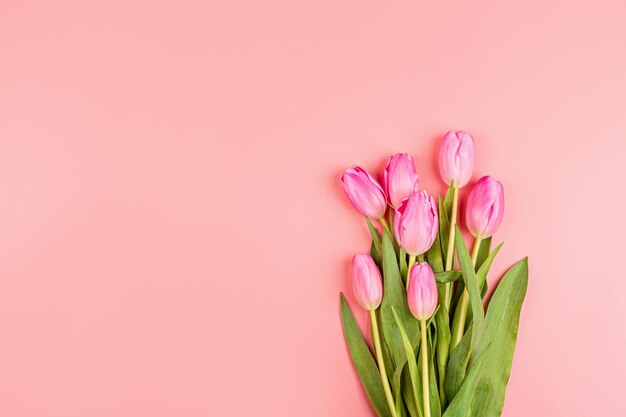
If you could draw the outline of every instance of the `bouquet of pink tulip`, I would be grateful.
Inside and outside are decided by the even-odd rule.
[[[487,291],[487,273],[502,244],[491,250],[491,239],[503,219],[504,197],[502,184],[489,176],[482,177],[474,186],[466,201],[465,224],[475,241],[470,255],[457,224],[459,190],[469,182],[476,157],[473,137],[466,132],[448,132],[442,140],[439,153],[439,167],[442,178],[449,186],[446,194],[437,201],[419,187],[415,164],[409,154],[396,154],[389,159],[383,175],[383,187],[364,169],[357,167],[349,168],[340,179],[346,194],[355,208],[364,215],[372,238],[371,253],[354,255],[352,266],[354,295],[359,304],[370,313],[373,354],[365,340],[342,293],[341,298],[341,319],[350,355],[372,405],[380,417],[488,417],[501,415],[517,337],[520,311],[526,292],[528,277],[527,257],[508,270],[495,290],[485,313],[483,301]],[[372,220],[381,222],[381,231],[372,224]],[[460,269],[455,269],[455,252]]]

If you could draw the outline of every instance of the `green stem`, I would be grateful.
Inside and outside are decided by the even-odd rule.
[[[381,223],[385,229],[388,233],[391,239],[394,235],[392,233],[388,223],[387,222],[384,216],[379,219]]]
[[[373,335],[372,335],[380,373],[381,380],[386,398],[392,417],[397,417],[395,406],[395,402],[391,390],[387,376],[384,361],[382,354],[379,332],[375,310],[370,310],[370,316],[372,324]]]
[[[450,221],[450,225],[447,250],[446,255],[446,261],[445,270],[448,271],[452,270],[454,265],[455,230],[455,226],[457,221],[458,209],[458,199],[459,189],[455,187],[453,189],[453,194],[452,211]],[[450,307],[452,296],[452,282],[447,282],[444,287],[444,301],[447,311],[450,311]]]
[[[466,287],[462,294],[459,304],[458,308],[460,308],[458,318],[455,314],[455,321],[458,319],[456,330],[452,338],[451,349],[457,346],[461,339],[464,333],[465,329],[465,323],[467,315],[467,310],[469,302],[469,294]],[[473,249],[471,255],[472,264],[476,266],[476,262],[479,250],[483,238],[477,237],[475,240]],[[455,327],[453,324],[453,330]]]
[[[426,328],[426,319],[420,320],[421,332],[422,377],[423,404],[424,406],[424,417],[431,417],[429,390],[429,374],[428,365],[429,361],[428,352],[428,346]]]
[[[416,261],[416,256],[414,255],[409,255],[409,262],[407,270],[406,281],[406,286],[407,290],[408,290],[410,275],[411,270],[414,265]]]

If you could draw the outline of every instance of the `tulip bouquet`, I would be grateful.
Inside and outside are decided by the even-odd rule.
[[[465,225],[474,238],[473,247],[470,254],[457,224],[459,212],[459,190],[469,182],[474,167],[475,147],[472,136],[464,132],[448,132],[442,140],[439,152],[439,168],[442,178],[449,186],[445,196],[435,199],[419,187],[415,163],[409,154],[396,154],[389,159],[384,171],[382,187],[367,171],[359,167],[348,168],[340,180],[351,204],[364,216],[372,238],[370,254],[355,254],[352,265],[354,295],[361,307],[370,313],[372,350],[366,342],[345,299],[341,293],[341,317],[345,337],[352,360],[373,408],[380,417],[488,417],[501,415],[516,342],[520,311],[526,293],[528,270],[526,258],[513,265],[500,281],[485,311],[483,304],[487,293],[487,273],[502,244],[491,249],[491,241],[503,218],[504,197],[502,184],[489,176],[482,177],[472,188],[465,204]],[[381,223],[378,230],[372,221]]]

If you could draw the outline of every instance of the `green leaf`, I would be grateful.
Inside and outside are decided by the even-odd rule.
[[[419,373],[417,368],[417,364],[414,352],[410,341],[407,335],[403,325],[394,307],[392,305],[392,311],[400,332],[400,334],[408,366],[411,383],[414,403],[420,404],[419,396],[421,385],[419,379]],[[418,409],[418,413],[421,414]]]
[[[491,248],[492,237],[482,239],[479,249],[477,257],[476,265],[475,266],[475,270],[478,270],[490,254],[490,246]]]
[[[369,252],[376,262],[376,259],[380,260],[382,256],[382,241],[378,232],[368,217],[365,217],[366,222],[372,238],[372,248]]]
[[[520,312],[527,288],[528,278],[528,262],[526,257],[513,266],[504,276],[500,282],[490,302],[477,352],[479,357],[482,355],[489,356],[479,380],[476,390],[482,394],[472,400],[472,409],[475,415],[483,417],[497,417],[501,415],[504,404],[505,392],[511,369],[518,331]]]
[[[489,255],[485,260],[481,266],[476,274],[476,280],[478,285],[481,290],[481,300],[486,293],[487,289],[487,278],[489,270],[496,256],[504,243],[500,243]],[[471,311],[469,311],[467,316],[466,325],[470,324],[473,317]]]
[[[476,346],[476,343],[480,336],[482,326],[484,319],[484,312],[482,302],[480,295],[480,290],[477,283],[474,267],[466,246],[458,226],[454,226],[456,227],[455,239],[457,256],[461,269],[465,286],[469,294],[470,304],[472,312],[472,347]],[[458,323],[453,323],[453,326]]]
[[[406,283],[407,269],[408,269],[407,260],[407,255],[401,247],[400,246],[398,250],[399,268],[400,272],[403,282]]]
[[[441,405],[445,409],[447,403],[447,398],[444,387],[449,355],[449,350],[451,335],[449,325],[449,314],[444,305],[440,305],[439,309],[435,315],[435,319],[437,328],[437,341],[436,345],[437,365],[439,376],[439,390]]]
[[[427,252],[426,256],[429,264],[432,268],[435,273],[444,271],[444,263],[440,236],[438,232],[432,246]]]
[[[470,358],[471,348],[471,328],[462,338],[459,343],[452,351],[445,376],[445,384],[444,382],[445,394],[448,401],[452,401],[457,394],[465,378],[468,362]]]
[[[445,210],[449,215],[452,211],[453,197],[454,190],[452,184],[448,187],[445,197],[443,201]]]
[[[382,270],[382,262],[381,253],[377,250],[376,250],[374,242],[372,242],[370,249],[370,255],[373,259],[378,268]]]
[[[475,363],[471,368],[460,389],[444,413],[442,417],[466,417],[470,416],[481,417],[485,415],[475,411],[473,407],[473,401],[478,398],[484,395],[478,388],[479,381],[485,370],[489,356],[490,346],[487,350],[480,355]]]
[[[389,348],[390,355],[394,364],[394,369],[404,360],[405,356],[404,349],[399,328],[393,314],[392,307],[394,307],[406,331],[411,335],[417,335],[419,332],[419,323],[412,315],[408,306],[406,292],[399,271],[396,256],[388,233],[384,231],[382,240],[383,256],[383,265],[384,287],[383,298],[381,306],[381,318],[382,332]]]
[[[476,276],[476,280],[479,288],[483,288],[485,285],[487,276],[490,268],[496,256],[504,243],[500,243],[488,256],[477,270]]]
[[[353,364],[362,382],[368,397],[380,417],[391,417],[384,393],[379,371],[374,358],[365,341],[354,318],[351,310],[342,294],[340,294],[341,306],[341,318],[345,337]]]
[[[408,410],[411,417],[423,417],[423,412],[422,407],[420,402],[416,404],[415,399],[413,392],[413,385],[409,374],[408,367],[404,367],[402,374],[402,395]],[[418,390],[421,393],[421,383],[419,383]]]
[[[435,274],[435,278],[437,282],[443,283],[455,281],[462,277],[462,275],[461,271],[457,270],[452,270],[450,271],[436,272]]]

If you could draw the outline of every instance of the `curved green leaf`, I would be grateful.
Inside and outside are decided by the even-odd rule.
[[[509,269],[500,282],[490,302],[481,337],[477,350],[478,356],[484,355],[489,351],[488,358],[476,389],[481,395],[476,397],[472,403],[472,409],[475,415],[483,417],[497,417],[501,415],[504,404],[505,392],[511,369],[518,331],[520,312],[527,288],[528,278],[528,260],[524,258]]]
[[[488,347],[477,359],[477,360],[471,368],[457,395],[453,399],[443,415],[443,417],[466,417],[470,416],[481,417],[485,416],[475,410],[473,402],[476,398],[485,396],[478,388],[479,381],[485,370],[490,348]]]
[[[470,304],[473,318],[472,323],[472,346],[476,346],[477,340],[479,339],[482,326],[484,319],[484,311],[474,268],[473,264],[458,226],[455,226],[456,230],[455,239],[457,256],[461,269],[465,286],[469,294]],[[453,323],[453,326],[459,323]]]
[[[414,403],[420,404],[419,398],[421,385],[419,379],[419,371],[418,373],[416,358],[410,341],[402,323],[394,307],[392,305],[392,311],[400,332],[401,338],[405,353],[408,366],[411,383],[413,398]],[[421,414],[420,409],[417,413]]]
[[[465,379],[468,362],[470,358],[471,348],[471,337],[472,330],[470,329],[462,338],[458,345],[452,351],[445,376],[445,382],[444,384],[445,394],[449,402],[454,399],[461,387]]]
[[[341,317],[344,334],[354,366],[362,382],[369,399],[379,416],[384,417],[392,417],[388,407],[380,377],[380,373],[373,356],[363,337],[355,320],[351,310],[342,294],[340,294],[341,310]]]
[[[396,255],[390,238],[386,230],[383,233],[382,245],[383,251],[383,266],[384,286],[383,299],[381,305],[381,321],[382,331],[388,347],[390,355],[394,364],[394,369],[405,360],[405,354],[399,327],[393,315],[392,307],[394,308],[408,335],[415,335],[419,334],[419,323],[412,315],[408,306],[406,292],[399,272]]]

